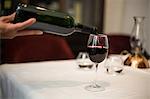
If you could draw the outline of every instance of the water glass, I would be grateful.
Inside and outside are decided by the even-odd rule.
[[[115,76],[118,75],[122,74],[123,68],[123,60],[121,56],[111,56],[105,61],[105,65],[106,71],[107,73]]]

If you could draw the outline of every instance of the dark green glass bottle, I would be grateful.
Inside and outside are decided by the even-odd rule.
[[[96,30],[95,27],[91,27],[80,24],[76,24],[73,17],[66,13],[61,12],[53,10],[51,10],[44,8],[36,6],[23,4],[21,4],[17,7],[16,11],[16,15],[15,18],[14,23],[21,22],[25,21],[30,18],[36,18],[37,22],[32,25],[26,29],[36,29],[41,30],[47,33],[50,33],[58,35],[66,36],[71,34],[75,32],[88,33],[88,34],[96,32],[92,32]]]

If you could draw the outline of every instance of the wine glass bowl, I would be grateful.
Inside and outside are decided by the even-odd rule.
[[[94,62],[96,68],[96,72],[97,72],[99,63],[103,62],[107,56],[108,52],[108,40],[107,35],[103,34],[90,34],[89,37],[87,47],[89,55],[91,61]],[[104,87],[100,85],[96,82],[96,78],[93,83],[93,84],[86,86],[85,89],[89,91],[100,91],[104,90]]]

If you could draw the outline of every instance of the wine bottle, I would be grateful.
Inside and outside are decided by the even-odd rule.
[[[52,10],[37,6],[23,4],[19,4],[16,10],[16,14],[15,18],[14,23],[21,22],[25,21],[30,18],[36,18],[37,22],[32,25],[29,27],[26,28],[29,29],[36,29],[44,31],[44,32],[54,34],[63,36],[67,36],[75,32],[88,33],[88,34],[93,33],[98,33],[96,28],[95,27],[91,27],[83,25],[78,23],[76,24],[73,17],[66,13],[61,12],[54,10]]]

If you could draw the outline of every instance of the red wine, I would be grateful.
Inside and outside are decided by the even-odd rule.
[[[105,58],[108,50],[107,48],[104,48],[100,46],[88,46],[88,50],[89,56],[91,61],[98,63],[102,62]]]

